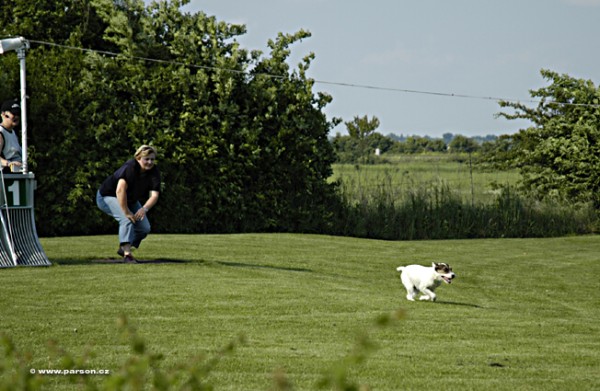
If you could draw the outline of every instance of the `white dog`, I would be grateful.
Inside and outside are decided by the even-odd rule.
[[[436,295],[434,291],[443,281],[450,284],[455,277],[450,266],[445,263],[432,263],[432,267],[427,267],[419,265],[399,266],[396,271],[402,272],[401,276],[401,280],[407,291],[407,299],[411,301],[415,301],[415,296],[420,292],[422,295],[419,300],[425,300],[436,301]]]

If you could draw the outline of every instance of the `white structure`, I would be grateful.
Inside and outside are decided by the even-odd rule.
[[[35,266],[47,266],[51,265],[39,242],[35,225],[33,202],[36,184],[33,173],[28,172],[27,159],[27,130],[26,107],[26,76],[25,55],[30,46],[28,41],[22,37],[17,37],[0,40],[0,54],[15,50],[20,61],[20,90],[22,149],[22,173],[16,174],[0,174],[1,179],[0,198],[0,267],[11,267],[20,265]]]
[[[27,160],[27,128],[26,105],[26,67],[25,58],[26,50],[30,48],[29,41],[22,37],[17,37],[15,38],[11,38],[0,40],[0,54],[3,54],[9,51],[16,51],[20,62],[20,86],[21,124],[21,131],[22,161],[23,165],[22,169],[24,174],[28,172]]]

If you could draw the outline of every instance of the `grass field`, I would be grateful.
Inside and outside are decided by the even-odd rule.
[[[161,366],[168,367],[187,362],[199,354],[213,355],[243,333],[245,340],[215,366],[206,380],[218,390],[273,390],[274,378],[284,376],[296,390],[316,389],[322,375],[348,355],[364,332],[376,346],[363,363],[350,366],[349,379],[377,390],[443,389],[448,390],[600,390],[600,312],[598,288],[600,237],[589,236],[548,239],[515,239],[397,242],[295,234],[248,234],[244,235],[151,235],[136,255],[141,259],[162,259],[174,262],[141,265],[99,264],[90,261],[114,255],[116,237],[102,236],[41,239],[54,267],[0,269],[0,330],[12,339],[20,351],[31,353],[24,366],[39,369],[60,367],[46,345],[49,339],[77,357],[93,351],[86,368],[118,370],[129,357],[129,347],[120,337],[116,321],[124,313],[153,352],[165,354]],[[458,276],[453,284],[438,288],[438,302],[407,302],[395,268],[400,264],[427,264],[434,260],[450,262]],[[381,328],[373,327],[375,318],[399,310],[406,315],[394,325]],[[46,389],[74,389],[67,376],[45,376]]]
[[[394,155],[386,157],[387,163],[383,164],[358,165],[352,164],[334,164],[331,180],[341,180],[344,184],[347,192],[357,198],[374,193],[383,186],[388,193],[397,193],[400,199],[409,189],[422,188],[427,188],[433,185],[444,184],[461,196],[464,200],[486,202],[492,200],[495,189],[494,185],[514,185],[520,177],[518,170],[490,170],[476,164],[470,165],[468,155],[460,155],[443,153],[433,153],[429,154],[412,154]]]

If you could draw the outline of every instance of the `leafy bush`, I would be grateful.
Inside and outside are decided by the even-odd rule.
[[[531,108],[521,103],[509,102],[500,102],[501,107],[509,107],[514,113],[499,113],[508,120],[523,119],[532,122],[533,126],[522,130],[511,138],[511,152],[504,155],[522,170],[524,188],[533,196],[539,199],[565,199],[583,202],[593,202],[595,208],[600,210],[600,182],[598,178],[600,166],[600,128],[599,124],[600,112],[600,89],[590,80],[577,79],[566,75],[547,70],[541,70],[542,76],[552,83],[549,86],[530,91],[531,96],[540,101],[536,108]]]
[[[213,388],[207,381],[207,376],[224,356],[231,354],[237,346],[245,343],[243,335],[231,342],[211,357],[200,356],[170,368],[163,368],[161,364],[163,354],[150,352],[145,340],[141,338],[125,316],[119,318],[119,328],[125,343],[129,344],[131,351],[126,361],[118,368],[105,377],[90,376],[80,373],[85,368],[89,368],[89,355],[77,357],[62,349],[53,340],[48,343],[58,367],[52,368],[68,375],[59,378],[67,377],[71,383],[80,385],[87,390],[101,390],[105,391],[150,389],[163,391],[170,390],[212,390]],[[42,390],[52,377],[30,368],[31,354],[19,352],[8,336],[2,335],[0,339],[0,390]]]
[[[120,367],[105,377],[98,377],[81,374],[84,368],[89,368],[89,355],[77,357],[62,349],[53,341],[48,342],[54,358],[59,363],[55,369],[66,373],[60,379],[67,377],[71,383],[80,385],[84,389],[91,391],[142,390],[151,389],[159,391],[176,390],[211,390],[215,388],[206,380],[222,358],[233,353],[238,346],[246,343],[243,335],[231,342],[211,357],[201,356],[169,368],[164,368],[160,365],[164,355],[157,353],[152,353],[127,318],[123,315],[118,322],[123,341],[130,346],[130,355]],[[350,379],[350,368],[364,362],[370,353],[377,348],[370,334],[376,330],[391,326],[404,316],[404,312],[399,310],[389,314],[382,314],[375,319],[368,329],[358,335],[354,347],[349,354],[338,361],[330,368],[324,371],[317,387],[339,390],[359,390],[358,384]],[[31,354],[21,353],[7,335],[3,334],[0,337],[0,390],[42,390],[51,377],[31,369]],[[283,372],[275,372],[274,385],[277,390],[293,389],[292,384]]]
[[[140,0],[97,0],[65,9],[45,0],[14,0],[9,14],[0,15],[2,35],[21,35],[33,41],[27,55],[29,104],[28,108],[30,167],[36,174],[36,225],[41,236],[115,232],[114,222],[95,208],[95,193],[102,180],[130,158],[140,144],[151,144],[157,147],[164,184],[160,202],[152,213],[153,228],[158,232],[233,232],[319,229],[330,197],[335,196],[328,182],[335,153],[326,136],[336,121],[328,121],[322,109],[332,100],[329,95],[313,91],[314,83],[306,74],[315,55],[307,54],[294,70],[288,63],[292,45],[311,36],[308,31],[279,35],[268,43],[270,53],[251,52],[240,47],[235,38],[245,33],[245,26],[225,23],[203,13],[184,13],[179,8],[187,1],[155,2],[147,6]],[[14,55],[0,56],[0,67],[12,70],[2,75],[3,94],[13,97],[19,89],[18,64]]]

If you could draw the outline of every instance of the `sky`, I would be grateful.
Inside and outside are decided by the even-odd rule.
[[[469,137],[515,133],[532,124],[523,120],[509,120],[495,117],[501,110],[496,98],[520,101],[535,107],[529,92],[550,84],[540,74],[540,69],[547,69],[600,84],[600,0],[263,0],[191,0],[182,11],[193,13],[200,11],[226,22],[246,25],[248,32],[237,39],[242,47],[252,50],[256,49],[268,54],[267,42],[279,33],[293,33],[303,29],[311,32],[311,37],[291,46],[290,66],[295,69],[302,58],[310,52],[316,54],[307,75],[318,81],[312,91],[329,93],[334,99],[325,109],[328,118],[337,117],[349,122],[356,116],[376,116],[380,121],[379,133],[440,137],[445,133],[461,134]],[[343,123],[334,128],[333,133],[348,134]],[[329,83],[351,84],[356,87],[338,85]]]

